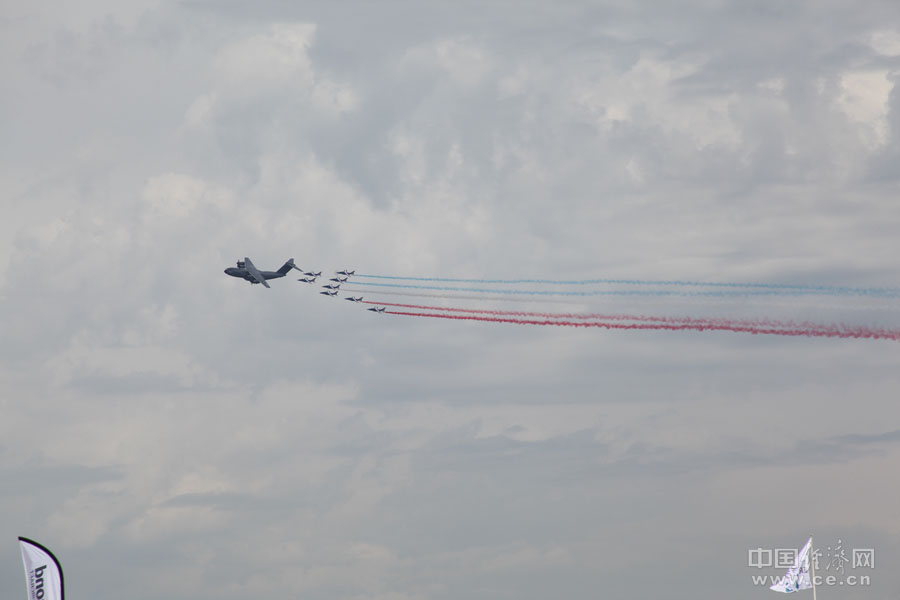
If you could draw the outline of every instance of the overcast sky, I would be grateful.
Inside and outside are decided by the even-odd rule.
[[[89,1],[4,3],[0,20],[2,155],[0,174],[0,596],[25,594],[16,536],[28,536],[53,549],[64,565],[69,600],[293,598],[415,600],[594,598],[772,598],[751,576],[784,571],[748,567],[749,549],[800,547],[811,532],[820,547],[875,548],[877,562],[868,587],[820,588],[821,598],[894,600],[900,585],[900,342],[767,336],[719,332],[603,331],[375,315],[288,277],[263,290],[221,272],[247,255],[262,269],[276,269],[290,256],[303,268],[414,276],[669,279],[898,288],[900,269],[900,4],[890,0],[512,2]],[[805,319],[900,327],[900,299],[857,297],[816,299],[592,298],[565,309]]]

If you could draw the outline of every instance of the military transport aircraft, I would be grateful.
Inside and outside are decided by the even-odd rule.
[[[284,277],[292,268],[302,272],[294,263],[294,259],[290,258],[278,271],[260,271],[255,267],[250,259],[246,257],[242,260],[238,260],[235,267],[231,267],[224,270],[225,274],[235,277],[243,278],[253,284],[262,284],[265,288],[270,288],[266,280]]]

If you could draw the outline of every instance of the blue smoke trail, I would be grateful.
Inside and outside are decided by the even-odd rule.
[[[399,284],[354,281],[352,285],[410,289],[474,292],[513,295],[558,296],[577,296],[581,297],[598,296],[696,296],[719,297],[766,296],[826,296],[841,295],[831,291],[820,290],[815,288],[784,289],[738,290],[737,291],[715,290],[678,291],[674,290],[597,290],[585,291],[527,290],[471,287],[455,287],[431,285]]]
[[[378,289],[378,290],[362,288],[348,288],[341,290],[350,293],[354,293],[381,296],[422,297],[436,298],[452,300],[479,300],[511,302],[565,304],[565,305],[582,304],[584,300],[576,299],[548,298],[518,298],[506,296],[472,295],[439,293],[406,291],[394,291]]]
[[[655,295],[824,295],[847,296],[868,296],[893,298],[900,297],[900,289],[892,288],[858,288],[843,286],[808,285],[764,283],[716,282],[706,282],[683,280],[592,279],[576,280],[532,279],[479,279],[393,276],[366,274],[356,274],[356,278],[363,277],[373,279],[404,281],[455,283],[500,284],[514,285],[521,284],[562,285],[639,285],[652,286],[740,288],[762,290],[756,293],[739,292],[730,294],[702,293],[661,293]],[[424,289],[457,289],[467,291],[489,291],[461,288],[425,287]],[[601,293],[585,293],[571,292],[562,295],[606,295]],[[374,285],[380,284],[354,281],[355,284]],[[501,290],[490,290],[499,293],[507,293]],[[617,293],[613,295],[628,295],[623,293]],[[535,294],[545,294],[536,290]]]

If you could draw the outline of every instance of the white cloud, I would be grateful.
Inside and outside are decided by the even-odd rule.
[[[188,109],[185,115],[185,122],[188,127],[198,129],[208,126],[212,117],[213,117],[217,99],[217,95],[213,93],[202,95],[195,99]]]
[[[880,54],[888,56],[896,56],[900,55],[900,31],[896,30],[880,30],[870,34],[869,39],[869,43],[874,50]]]
[[[48,222],[41,223],[27,228],[21,232],[20,243],[28,245],[35,245],[40,249],[44,249],[55,242],[59,237],[70,229],[70,225],[65,219],[57,217]]]
[[[290,120],[313,121],[312,114],[340,116],[355,110],[360,102],[359,95],[350,84],[339,81],[316,69],[310,56],[310,49],[315,43],[317,28],[315,24],[289,22],[272,24],[266,33],[257,34],[228,44],[219,49],[213,61],[213,88],[195,98],[185,113],[185,129],[204,130],[214,126],[216,119],[228,120],[235,118],[253,102],[272,102],[267,111],[273,121],[284,116]]]
[[[232,94],[256,94],[284,87],[303,89],[312,85],[314,78],[313,68],[308,52],[315,39],[316,25],[306,23],[279,23],[271,26],[268,33],[255,35],[230,44],[221,49],[215,60],[215,69],[222,81]]]
[[[867,145],[873,149],[883,145],[887,141],[888,131],[888,100],[894,85],[890,80],[888,71],[883,70],[875,71],[857,71],[843,74],[840,79],[840,94],[836,102],[844,113],[864,129]]]
[[[449,77],[452,82],[464,88],[473,87],[483,82],[494,66],[490,57],[478,40],[465,36],[442,39],[409,49],[401,60],[401,65],[429,71],[435,70]]]
[[[142,192],[142,198],[148,208],[148,213],[151,218],[158,217],[180,219],[185,219],[191,216],[202,206],[211,206],[221,209],[226,209],[230,207],[233,201],[229,191],[220,187],[208,184],[200,179],[179,173],[169,173],[152,177],[148,180]]]
[[[314,107],[326,113],[333,113],[338,114],[350,112],[356,108],[360,101],[353,89],[350,86],[327,80],[320,80],[315,86],[312,93],[312,102]]]
[[[439,42],[433,47],[437,63],[462,85],[469,86],[475,85],[482,81],[491,68],[491,63],[478,43],[468,39],[446,39]]]
[[[702,65],[702,61],[689,59],[667,60],[648,55],[642,57],[626,71],[619,72],[609,66],[589,81],[575,81],[573,93],[576,105],[583,108],[602,130],[608,131],[619,122],[635,122],[644,127],[657,127],[695,141],[699,147],[712,146],[734,147],[740,143],[741,137],[738,129],[731,119],[730,108],[737,98],[730,94],[704,95],[681,95],[677,86],[680,80],[696,73]]]
[[[123,333],[123,342],[128,345],[139,345],[157,343],[171,339],[178,333],[179,327],[178,321],[179,317],[177,309],[170,303],[163,306],[153,306],[142,309],[136,322]]]

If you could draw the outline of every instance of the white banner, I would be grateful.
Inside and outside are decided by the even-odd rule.
[[[60,565],[55,556],[46,548],[36,542],[19,536],[19,541],[24,564],[29,600],[64,600],[63,572]]]
[[[810,550],[812,539],[811,537],[797,555],[794,564],[780,581],[774,585],[770,586],[771,590],[785,593],[789,593],[812,588],[810,576]]]

